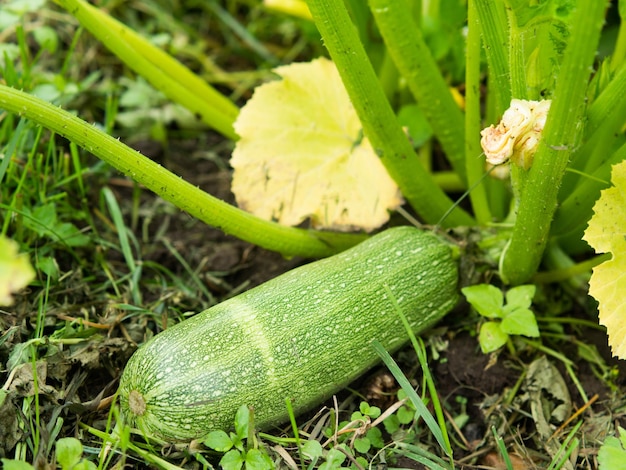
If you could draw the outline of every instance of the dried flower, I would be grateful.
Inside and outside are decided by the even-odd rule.
[[[492,125],[481,132],[481,145],[486,156],[487,162],[493,165],[499,165],[511,160],[518,165],[526,169],[530,168],[535,153],[544,127],[551,102],[550,100],[532,101],[513,99],[509,108],[504,114],[497,127]]]

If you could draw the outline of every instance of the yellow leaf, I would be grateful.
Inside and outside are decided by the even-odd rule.
[[[305,1],[303,0],[264,0],[263,5],[268,9],[289,14],[298,17],[309,20],[312,20],[311,14]]]
[[[297,225],[309,217],[314,227],[347,231],[357,228],[370,231],[384,224],[389,219],[388,211],[397,208],[402,202],[398,187],[388,174],[366,137],[362,135],[361,125],[334,64],[324,57],[308,63],[300,63],[279,67],[275,71],[283,79],[259,86],[252,97],[242,109],[235,124],[235,129],[239,136],[231,161],[234,171],[232,188],[240,207],[264,219],[273,220],[285,225]]]
[[[28,285],[35,278],[35,273],[31,265],[27,255],[18,253],[18,244],[4,237],[0,236],[0,305],[5,306],[9,306],[13,304],[13,299],[11,294]]]
[[[599,303],[599,317],[600,323],[606,326],[612,353],[622,359],[626,359],[626,298],[624,294],[626,290],[626,161],[614,166],[612,172],[612,182],[613,186],[601,192],[601,196],[594,206],[594,213],[585,232],[584,239],[598,252],[612,252],[612,259],[601,264],[594,268],[590,282],[590,293]]]

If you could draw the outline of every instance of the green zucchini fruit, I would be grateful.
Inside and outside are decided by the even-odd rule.
[[[378,357],[370,344],[375,338],[391,353],[407,342],[408,336],[397,313],[396,301],[416,333],[432,325],[453,307],[457,300],[457,265],[450,246],[433,234],[410,227],[397,227],[385,231],[340,254],[302,266],[217,305],[158,334],[134,353],[124,370],[119,387],[121,409],[128,423],[146,434],[176,441],[184,441],[203,437],[212,430],[231,428],[238,408],[243,404],[253,407],[256,426],[259,430],[288,420],[285,398],[292,400],[295,414],[306,411],[333,395],[378,362]]]

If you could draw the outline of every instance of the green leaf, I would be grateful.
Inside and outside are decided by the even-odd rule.
[[[326,462],[319,466],[319,470],[329,470],[333,469],[340,468],[342,463],[346,460],[346,455],[342,452],[336,448],[331,448],[328,452],[326,456]]]
[[[73,466],[71,470],[97,470],[98,467],[92,462],[88,460],[84,459],[83,459],[74,466]]]
[[[48,203],[34,209],[30,215],[24,219],[24,225],[31,229],[40,236],[46,236],[55,241],[59,241],[71,246],[86,246],[90,241],[89,237],[80,232],[72,223],[61,223],[57,220],[56,207],[54,203]],[[26,213],[30,212],[25,209]]]
[[[609,435],[605,440],[598,452],[597,458],[599,466],[598,465],[599,470],[622,470],[626,469],[626,451],[623,446],[623,443],[617,438]],[[620,428],[620,436],[626,435],[626,432]]]
[[[30,345],[32,344],[32,340],[23,343],[19,343],[15,345],[12,349],[7,362],[7,368],[11,370],[18,365],[28,362],[31,358],[31,352]]]
[[[247,470],[270,470],[274,467],[272,461],[266,453],[258,449],[252,449],[247,452],[245,459],[245,466]]]
[[[78,439],[69,437],[59,439],[56,443],[56,459],[63,470],[70,470],[80,462],[83,450],[82,445]]]
[[[364,415],[359,411],[355,411],[351,414],[350,419],[350,421],[365,420],[365,415]]]
[[[361,413],[365,416],[369,416],[370,418],[374,419],[378,418],[381,414],[381,410],[380,408],[375,406],[371,406],[366,402],[361,402],[359,408]]]
[[[387,433],[390,435],[392,435],[400,429],[400,423],[401,425],[399,418],[396,414],[390,416],[383,421],[383,424]]]
[[[372,446],[379,449],[383,448],[385,444],[382,436],[382,432],[378,427],[370,429],[366,434],[367,439],[368,438]]]
[[[532,94],[526,98],[537,99],[541,89],[554,90],[554,81],[558,71],[570,32],[571,15],[576,2],[572,0],[548,0],[537,2],[529,2],[525,0],[507,0],[506,2],[510,8],[509,12],[510,26],[512,30],[511,34],[519,46],[523,46],[523,50],[519,52],[522,56],[523,63],[527,66],[526,75],[526,81]]]
[[[86,246],[90,242],[90,238],[84,234],[76,227],[70,223],[60,223],[53,227],[53,232],[50,233],[51,238],[61,241],[69,246],[74,247]]]
[[[354,449],[358,452],[364,454],[365,454],[369,451],[371,447],[371,443],[369,439],[366,437],[362,437],[364,438],[359,438],[354,440]]]
[[[45,49],[50,53],[54,53],[58,47],[59,38],[57,32],[52,28],[48,26],[40,26],[33,30],[32,33],[35,40],[39,45],[41,47]]]
[[[408,424],[412,422],[415,417],[416,411],[411,407],[404,405],[397,410],[396,414],[399,424]]]
[[[474,308],[481,315],[488,318],[501,318],[503,314],[502,308],[504,300],[501,290],[489,284],[482,284],[463,288],[462,291],[467,300]]]
[[[520,309],[514,310],[503,319],[500,325],[500,329],[505,333],[511,335],[522,335],[530,337],[538,337],[540,336],[535,316],[531,310],[527,309]]]
[[[26,462],[17,460],[11,460],[4,458],[0,459],[2,463],[2,468],[5,470],[34,470],[34,467],[30,464]]]
[[[28,219],[25,219],[25,225],[30,226],[37,232],[42,235],[48,232],[48,228],[54,226],[57,222],[56,207],[54,203],[49,203],[35,208],[32,215],[36,222],[27,222]]]
[[[245,438],[246,437],[241,437],[236,434],[231,432],[230,434],[230,438],[233,444],[234,448],[241,452],[244,452],[245,448],[244,444]]]
[[[618,426],[619,438],[622,445],[622,448],[623,446],[626,450],[626,430],[625,430],[620,426]]]
[[[238,410],[236,414],[235,421],[235,428],[237,436],[242,440],[247,439],[249,430],[248,427],[249,425],[250,411],[247,405],[242,405]]]
[[[415,104],[410,104],[402,107],[398,113],[398,123],[404,128],[408,128],[408,133],[411,138],[414,147],[420,147],[430,139],[433,135],[433,131],[422,110]]]
[[[223,470],[239,470],[243,467],[244,461],[241,454],[238,450],[233,449],[224,454],[219,463]]]
[[[531,284],[532,285],[523,285],[515,287],[509,290],[506,294],[507,307],[512,308],[521,308],[525,309],[530,307],[534,296],[536,291],[536,286]]]
[[[323,449],[319,441],[315,440],[308,440],[303,444],[301,448],[302,454],[310,460],[314,461],[320,458],[323,453]]]
[[[37,269],[45,274],[52,279],[56,281],[59,277],[60,273],[58,265],[56,261],[53,257],[47,256],[39,256],[36,260],[36,265]]]
[[[495,351],[506,343],[508,339],[508,335],[501,330],[500,323],[496,322],[486,322],[481,327],[479,335],[479,343],[483,353],[489,353]]]
[[[218,430],[212,432],[208,434],[204,441],[204,445],[219,452],[226,452],[233,447],[233,443],[228,434],[222,430]]]

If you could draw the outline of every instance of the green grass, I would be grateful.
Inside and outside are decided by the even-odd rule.
[[[192,461],[200,468],[215,466],[224,455],[202,442],[190,447],[143,441],[140,435],[121,425],[115,400],[116,381],[134,346],[168,326],[248,286],[249,264],[256,252],[246,246],[225,244],[221,235],[160,200],[81,149],[17,116],[0,111],[0,232],[18,242],[35,267],[38,276],[13,306],[0,309],[1,413],[13,427],[1,451],[16,469],[21,463],[70,465],[57,448],[67,446],[84,458],[99,468],[145,465],[156,468],[180,468]],[[459,335],[478,332],[479,318],[465,310],[426,340],[398,357],[399,369],[386,357],[386,362],[402,386],[379,399],[387,405],[378,411],[356,391],[307,420],[293,417],[291,426],[258,434],[247,428],[240,456],[254,448],[282,467],[302,469],[347,467],[362,468],[387,462],[391,466],[425,464],[429,468],[471,468],[491,454],[510,469],[515,458],[523,458],[549,469],[567,468],[567,458],[578,453],[578,468],[592,468],[595,453],[623,412],[622,391],[616,371],[584,337],[583,324],[595,321],[578,290],[582,281],[562,288],[569,293],[553,298],[551,285],[541,290],[537,317],[541,333],[540,341],[516,340],[514,347],[492,360],[512,363],[519,373],[514,386],[484,400],[486,421],[492,424],[478,443],[463,441],[467,424],[463,410],[453,396],[439,396],[437,369],[446,353],[445,343]],[[176,151],[182,140],[206,141],[208,131],[191,115],[174,108],[169,100],[127,69],[60,9],[48,3],[5,29],[3,50],[11,60],[3,64],[0,82],[45,97],[132,144],[155,139],[163,148],[164,160],[182,158],[181,166],[204,165],[209,147],[193,159]],[[149,2],[105,2],[101,6],[152,42],[161,45],[236,103],[244,101],[275,63],[315,57],[325,52],[318,35],[308,22],[266,12],[257,2]],[[551,356],[580,395],[577,407],[590,400],[577,366],[586,363],[599,380],[615,392],[600,408],[581,416],[552,438],[551,448],[532,438],[534,420],[526,397],[528,365],[542,353]],[[459,82],[461,66],[457,48],[441,46],[442,31],[434,27],[426,38],[428,45],[443,47],[437,63],[446,65],[450,82]],[[370,39],[372,61],[380,66],[383,89],[395,100],[406,100],[411,91],[393,89],[395,71],[388,69],[376,35]],[[211,239],[238,254],[238,261],[214,270]],[[223,151],[211,156],[217,167],[226,168],[229,146],[210,133]],[[571,265],[555,261],[555,277]],[[569,318],[573,302],[583,318]],[[476,179],[476,168],[467,168],[468,182]],[[594,433],[593,425],[606,428],[604,434]],[[358,33],[369,33],[365,21]],[[358,16],[357,2],[348,2]],[[419,361],[422,372],[412,365]]]

